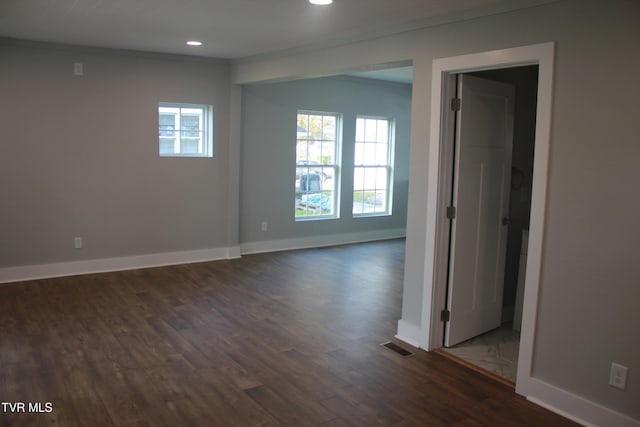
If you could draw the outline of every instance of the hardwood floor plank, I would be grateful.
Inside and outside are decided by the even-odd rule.
[[[304,411],[294,405],[289,401],[265,386],[259,386],[245,391],[252,399],[266,410],[284,426],[313,426],[318,423]]]
[[[51,413],[0,413],[0,426],[108,426],[112,427],[247,426],[425,426],[515,426],[571,426],[575,424],[515,395],[513,390],[438,355],[414,349],[411,357],[403,357],[379,345],[395,336],[397,321],[401,316],[404,257],[403,239],[327,248],[252,255],[233,260],[32,281],[0,286],[0,396],[4,402],[52,402]]]
[[[362,405],[354,405],[350,403],[338,396],[335,396],[321,401],[321,404],[328,408],[331,412],[337,415],[343,420],[354,425],[392,425],[403,420],[394,413],[386,408],[382,407],[374,408]]]
[[[296,408],[294,417],[302,416],[315,423],[324,422],[334,417],[319,404],[317,399],[321,392],[310,384],[306,378],[300,378],[292,373],[286,372],[286,366],[280,366],[279,360],[274,360],[270,355],[261,355],[261,350],[251,346],[247,346],[240,349],[231,349],[227,350],[228,355],[246,370],[256,376],[263,385],[255,388],[246,390],[248,394],[264,407],[264,399],[272,400],[276,403],[284,402],[288,405]],[[278,417],[270,411],[274,417]]]
[[[242,425],[263,426],[278,426],[281,424],[274,418],[263,408],[259,405],[244,392],[249,389],[242,390],[230,385],[225,375],[222,375],[218,369],[210,368],[204,368],[197,371],[199,376],[218,391],[223,397],[226,403],[233,407],[236,412],[241,415],[244,421]],[[262,385],[256,385],[255,387],[259,387]]]
[[[344,420],[340,418],[335,418],[333,419],[328,421],[319,425],[319,426],[324,427],[352,427],[353,425]]]

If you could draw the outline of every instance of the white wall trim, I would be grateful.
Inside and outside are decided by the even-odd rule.
[[[396,228],[363,232],[359,232],[312,236],[306,237],[276,240],[255,242],[241,243],[241,254],[248,254],[303,249],[364,242],[402,238],[406,236],[406,228]]]
[[[442,328],[431,328],[431,324],[437,321],[438,307],[443,307],[445,283],[436,280],[436,264],[439,251],[448,250],[438,245],[436,239],[438,227],[437,214],[439,204],[440,154],[443,132],[442,125],[442,96],[447,87],[444,83],[450,74],[533,64],[538,64],[539,70],[537,111],[532,198],[530,224],[530,234],[525,285],[524,305],[516,391],[521,394],[526,394],[521,386],[531,379],[542,253],[549,156],[553,78],[555,47],[553,42],[433,60],[431,112],[431,128],[428,167],[429,171],[426,240],[427,254],[425,261],[425,276],[424,283],[421,328],[429,334],[428,350],[442,346]]]
[[[0,283],[6,283],[57,277],[127,270],[172,265],[221,260],[225,259],[238,258],[241,250],[237,247],[231,247],[215,248],[198,250],[162,253],[100,259],[33,265],[0,268]]]
[[[419,339],[424,335],[422,330],[419,325],[417,325],[408,322],[401,319],[398,322],[398,329],[397,333],[394,337],[413,346],[419,348],[423,347]]]
[[[188,251],[171,252],[99,259],[0,268],[0,284],[57,277],[68,276],[155,267],[239,258],[242,254],[246,254],[301,249],[400,238],[406,237],[406,229],[402,228],[316,236],[309,237],[246,243],[239,246],[235,246]]]
[[[428,248],[425,263],[425,276],[424,280],[421,328],[429,335],[426,348],[430,350],[442,346],[442,328],[431,328],[438,317],[438,307],[442,308],[444,295],[442,288],[447,286],[436,278],[438,254],[444,249],[437,242],[439,194],[439,186],[441,170],[441,142],[446,130],[442,128],[442,99],[446,86],[446,80],[450,74],[526,65],[537,64],[539,68],[537,111],[530,233],[525,291],[523,321],[517,383],[530,377],[532,363],[542,251],[548,170],[555,47],[554,43],[540,44],[438,59],[433,61],[431,112],[431,125],[428,165],[426,246]]]
[[[531,379],[527,385],[527,399],[536,404],[583,425],[591,427],[598,427],[602,426],[613,427],[640,427],[640,420],[636,420],[590,401],[538,379]]]

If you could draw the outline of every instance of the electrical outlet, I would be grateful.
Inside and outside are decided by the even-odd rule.
[[[84,246],[83,245],[82,237],[75,237],[74,240],[74,248],[76,249],[80,249]]]
[[[261,228],[262,232],[264,232],[268,231],[268,223],[267,221],[263,221],[261,224]]]
[[[78,76],[82,76],[83,74],[83,63],[74,63],[74,75]]]
[[[612,363],[610,373],[609,385],[618,388],[622,390],[626,390],[627,379],[628,373],[628,368],[625,366],[616,363]]]

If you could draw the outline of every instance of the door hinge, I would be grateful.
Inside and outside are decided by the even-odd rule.
[[[441,311],[441,320],[444,322],[446,322],[450,320],[450,311],[447,309],[445,309]]]
[[[455,219],[456,215],[456,208],[453,206],[448,206],[446,211],[446,215],[447,219]]]
[[[459,98],[452,98],[451,101],[451,110],[454,111],[459,111],[461,108],[461,99]]]

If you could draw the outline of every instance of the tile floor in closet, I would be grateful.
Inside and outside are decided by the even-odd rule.
[[[476,366],[506,379],[511,382],[515,383],[516,378],[520,333],[512,328],[511,324],[505,324],[499,328],[459,344],[450,348],[443,348],[443,350]]]

